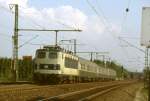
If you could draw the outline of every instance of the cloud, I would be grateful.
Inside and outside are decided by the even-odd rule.
[[[5,4],[6,7],[8,7],[8,4],[15,3],[19,4],[19,9],[20,15],[33,21],[40,25],[41,25],[45,28],[53,29],[54,28],[60,29],[64,28],[65,29],[69,27],[79,29],[79,28],[83,30],[82,34],[76,35],[71,36],[79,39],[77,40],[82,40],[82,42],[85,40],[87,42],[89,42],[89,46],[91,43],[91,47],[94,43],[95,45],[101,41],[99,40],[104,40],[103,44],[105,45],[109,42],[105,41],[104,39],[105,35],[107,32],[107,28],[98,17],[91,15],[90,16],[84,13],[84,12],[77,8],[75,8],[69,5],[64,5],[57,7],[51,8],[47,8],[39,9],[35,7],[32,7],[28,5],[28,0],[24,0],[22,3],[22,0],[0,0],[1,3]],[[115,33],[118,29],[117,30],[117,26],[113,27],[112,27],[111,31]],[[27,27],[23,25],[25,24],[21,24],[21,27]],[[83,39],[83,38],[86,38],[84,40]]]
[[[19,5],[20,15],[28,18],[35,21],[36,22],[41,23],[41,25],[45,25],[46,26],[51,24],[49,23],[58,23],[63,25],[64,23],[64,26],[69,26],[75,28],[81,28],[90,31],[90,30],[96,32],[103,32],[104,28],[105,27],[99,24],[98,25],[97,18],[95,17],[91,18],[93,17],[88,16],[83,12],[77,8],[73,8],[72,6],[68,5],[64,5],[59,7],[53,8],[48,8],[38,9],[35,7],[30,7],[28,4],[28,0],[23,0],[23,3],[22,0],[0,0],[0,3],[4,4],[8,9],[8,5],[14,3]]]

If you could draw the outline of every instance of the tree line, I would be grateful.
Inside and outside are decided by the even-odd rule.
[[[24,81],[32,81],[33,74],[34,68],[34,63],[32,59],[19,59],[18,64],[19,67],[18,68],[19,80]],[[12,59],[8,58],[0,58],[0,82],[5,81],[11,81],[11,71],[12,69],[13,63]],[[94,62],[102,67],[110,68],[115,70],[117,74],[117,77],[122,77],[127,78],[129,76],[129,72],[122,66],[117,64],[113,61],[109,62],[110,61],[106,61],[105,64],[103,61],[99,60],[94,60]]]
[[[106,61],[106,62],[99,60],[94,60],[95,63],[102,67],[109,68],[110,68],[116,71],[118,79],[119,78],[123,77],[124,78],[128,78],[129,76],[129,71],[127,70],[122,66],[118,64],[113,61],[109,62],[111,61]]]
[[[31,81],[32,79],[33,73],[33,69],[34,65],[33,60],[25,59],[19,59],[18,62],[18,68],[19,80],[26,81]],[[0,58],[0,82],[7,81],[5,82],[10,81],[11,81],[11,71],[13,66],[13,62],[12,59],[8,58]]]

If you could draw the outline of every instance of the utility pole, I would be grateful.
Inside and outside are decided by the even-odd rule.
[[[146,47],[146,49],[145,56],[146,54],[145,59],[145,66],[147,70],[146,77],[147,84],[148,90],[148,101],[150,101],[150,69],[149,65],[150,67],[149,62],[149,47]]]
[[[149,68],[148,71],[148,101],[150,101],[150,67],[147,68]]]
[[[58,31],[54,31],[56,32],[55,36],[56,34],[55,39],[56,37],[55,42],[56,47],[58,44],[57,43],[58,37],[57,39],[58,35]]]
[[[91,52],[90,55],[90,61],[93,61],[93,52]]]
[[[150,41],[150,29],[149,31],[150,27],[150,24],[149,26],[150,21],[149,17],[150,19],[149,13],[150,15],[150,8],[148,7],[143,7],[142,10],[142,19],[141,34],[141,44],[142,46],[146,46],[145,57],[145,68],[147,72],[146,78],[148,90],[148,100],[146,101],[150,101],[150,65],[149,62],[150,64],[149,59],[149,55]]]
[[[122,68],[121,72],[122,80],[124,80],[124,67],[122,65],[121,70]]]
[[[15,10],[15,18],[14,29],[13,44],[13,65],[12,72],[13,78],[16,82],[17,81],[19,80],[18,67],[18,4],[11,4],[10,6],[11,10],[13,7]]]
[[[76,50],[77,46],[76,48],[77,42],[76,44],[76,39],[72,39],[74,40],[74,53],[76,56],[76,51],[77,49]]]

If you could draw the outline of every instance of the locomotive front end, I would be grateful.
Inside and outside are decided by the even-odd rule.
[[[59,53],[60,55],[59,50],[60,52],[59,47],[51,47],[53,46],[49,47],[46,46],[42,49],[38,49],[36,52],[35,61],[34,76],[34,81],[44,83],[53,82],[57,82],[59,80],[59,76],[61,73],[61,67],[60,63],[61,64],[59,60]]]

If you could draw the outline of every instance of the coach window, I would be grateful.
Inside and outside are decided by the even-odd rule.
[[[45,58],[46,56],[46,52],[42,51],[39,51],[37,55],[38,58]]]
[[[57,58],[57,53],[55,52],[50,52],[49,54],[49,58]]]

